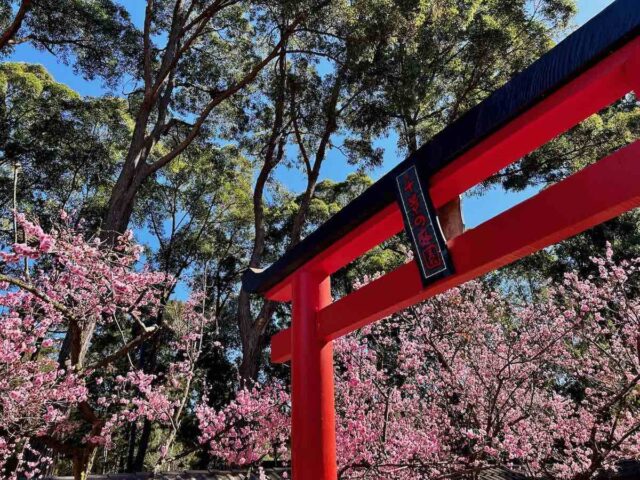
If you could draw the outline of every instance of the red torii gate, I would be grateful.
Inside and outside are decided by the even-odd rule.
[[[293,303],[292,327],[276,334],[270,343],[273,362],[292,361],[292,470],[295,480],[336,480],[336,462],[332,340],[407,307],[576,234],[640,205],[640,140],[544,190],[533,197],[444,244],[437,228],[435,245],[444,255],[448,270],[433,277],[415,262],[408,263],[333,303],[330,291],[330,275],[403,229],[405,221],[411,234],[411,207],[401,210],[402,196],[399,180],[414,167],[426,194],[422,207],[431,213],[475,185],[635,89],[640,93],[640,1],[618,0],[511,81],[436,136],[266,270],[248,270],[243,278],[244,288],[276,301]],[[413,242],[416,259],[420,260],[420,242]]]

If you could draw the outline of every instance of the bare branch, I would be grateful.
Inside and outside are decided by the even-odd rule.
[[[129,353],[133,349],[144,342],[157,334],[161,331],[161,327],[156,325],[147,328],[147,330],[137,337],[127,343],[120,349],[112,354],[105,357],[98,362],[86,368],[85,370],[96,370],[104,367],[110,364]]]

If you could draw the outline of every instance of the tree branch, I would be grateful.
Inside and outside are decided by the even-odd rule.
[[[149,93],[152,85],[151,56],[151,51],[152,47],[150,38],[151,34],[151,24],[152,18],[153,0],[147,0],[147,4],[145,13],[143,45],[144,59],[143,65],[144,75],[145,93]]]
[[[291,89],[291,113],[292,123],[297,143],[307,171],[307,176],[311,175],[312,167],[307,151],[304,145],[303,139],[298,125],[298,118],[296,105],[295,100],[295,84]]]
[[[21,4],[17,13],[11,24],[7,28],[0,37],[0,51],[8,44],[9,44],[18,31],[21,27],[23,21],[28,11],[31,7],[31,0],[22,0]]]
[[[214,108],[252,82],[262,70],[266,66],[277,56],[296,27],[306,18],[307,14],[300,14],[283,33],[279,41],[265,58],[256,64],[247,72],[243,78],[234,85],[216,95],[207,105],[195,122],[193,127],[184,140],[177,145],[173,150],[152,164],[146,166],[145,175],[150,175],[162,168],[183,152],[193,141],[199,133],[204,123]]]
[[[134,339],[127,343],[119,350],[88,367],[84,370],[96,370],[104,367],[112,363],[125,355],[137,346],[154,336],[161,330],[161,327],[155,325],[151,327],[148,327],[146,331]]]
[[[17,278],[1,274],[0,275],[0,282],[6,282],[30,293],[52,306],[58,311],[72,320],[76,320],[71,311],[63,304],[54,300],[44,293],[39,290],[35,287]]]

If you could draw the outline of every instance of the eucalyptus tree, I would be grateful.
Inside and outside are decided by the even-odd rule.
[[[149,180],[158,179],[165,168],[178,158],[184,158],[197,139],[217,137],[226,127],[228,120],[242,111],[243,99],[259,74],[281,51],[286,40],[325,6],[328,0],[288,1],[194,0],[147,0],[142,29],[134,56],[134,69],[124,62],[116,66],[128,84],[136,85],[128,97],[128,108],[131,119],[131,132],[123,154],[116,157],[117,165],[99,229],[103,240],[111,244],[129,225],[137,198]],[[95,325],[87,322],[83,336],[90,342]]]
[[[250,120],[257,135],[252,135],[246,142],[249,153],[255,161],[259,172],[253,194],[254,218],[254,241],[248,267],[257,268],[298,243],[302,237],[321,172],[330,152],[345,156],[341,161],[365,168],[380,165],[383,152],[372,144],[385,126],[379,122],[365,122],[361,117],[366,100],[376,94],[379,74],[376,64],[391,32],[387,17],[389,2],[372,0],[360,2],[335,1],[315,23],[309,21],[299,33],[287,42],[276,63],[263,79],[267,95],[256,100],[256,112]],[[239,373],[244,380],[254,380],[258,376],[275,308],[274,303],[255,300],[241,288],[238,300],[238,319],[243,355]],[[290,217],[271,215],[269,184],[278,165],[301,171],[304,187],[290,207]],[[280,242],[269,244],[268,231],[272,227],[269,222],[288,220],[285,233]]]
[[[567,26],[575,7],[573,0],[553,0],[508,2],[493,0],[372,1],[334,2],[330,14],[288,43],[270,77],[271,93],[268,115],[262,115],[257,159],[260,172],[254,192],[255,240],[249,266],[257,268],[300,240],[323,163],[329,150],[342,151],[349,163],[370,168],[380,163],[381,154],[372,141],[392,127],[398,134],[402,154],[414,153],[420,145],[549,48],[555,35]],[[299,199],[288,234],[280,250],[266,247],[264,189],[274,169],[283,163],[296,165],[302,172],[306,185]],[[271,303],[252,302],[248,294],[240,290],[238,318],[243,345],[242,377],[256,379],[274,307]],[[463,230],[459,201],[454,201],[439,211],[446,237],[451,238]],[[287,144],[295,144],[297,157],[288,156]]]
[[[123,154],[130,134],[130,119],[125,101],[114,98],[83,98],[65,85],[57,82],[42,66],[19,63],[0,63],[0,215],[4,222],[10,222],[12,209],[16,208],[37,214],[45,223],[51,214],[57,217],[61,209],[69,211],[75,210],[88,222],[95,223],[105,205],[111,180],[117,171],[116,157]]]
[[[135,53],[141,37],[131,22],[130,16],[125,7],[118,2],[110,0],[0,0],[0,57],[10,53],[15,46],[27,43],[38,49],[47,51],[66,63],[73,65],[76,71],[91,79],[98,77],[111,83],[121,78],[122,74],[134,67]]]
[[[242,106],[242,95],[246,93],[262,70],[276,58],[286,42],[302,24],[322,10],[326,0],[290,1],[279,2],[230,0],[147,0],[139,61],[140,67],[133,75],[138,84],[130,99],[134,125],[129,148],[122,161],[121,170],[111,195],[103,226],[103,237],[110,239],[126,228],[132,215],[136,198],[144,182],[183,154],[201,134],[215,135],[235,109]]]
[[[375,112],[385,114],[392,119],[400,137],[400,143],[409,152],[415,151],[420,145],[481,100],[552,47],[555,38],[565,33],[576,10],[575,0],[520,0],[509,2],[498,0],[431,0],[403,2],[394,19],[399,25],[399,35],[391,41],[386,61],[387,81],[384,85],[385,93],[384,101]]]

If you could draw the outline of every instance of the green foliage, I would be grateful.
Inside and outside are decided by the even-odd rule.
[[[557,0],[530,2],[523,0],[508,2],[497,0],[406,0],[386,3],[390,7],[384,14],[389,24],[395,25],[394,34],[390,36],[377,64],[386,77],[383,85],[384,95],[379,96],[367,108],[366,123],[388,119],[400,135],[400,145],[409,151],[413,151],[420,145],[533,61],[553,45],[553,39],[566,28],[576,9],[574,0]]]
[[[490,184],[499,183],[508,191],[520,191],[531,186],[546,186],[557,182],[608,155],[614,151],[632,142],[640,136],[640,110],[633,95],[625,99],[585,120],[568,132],[551,141],[525,157],[520,161],[511,165],[490,180]]]
[[[161,269],[174,274],[179,274],[197,259],[200,263],[213,260],[218,267],[224,265],[228,275],[233,275],[228,281],[233,282],[241,268],[239,263],[246,251],[247,245],[241,241],[248,235],[247,230],[250,221],[251,207],[250,196],[252,177],[250,165],[233,146],[218,147],[205,143],[195,146],[157,175],[156,181],[148,185],[142,194],[140,207],[136,213],[136,223],[144,227],[157,237],[159,248],[152,256]]]
[[[35,0],[31,5],[19,30],[10,45],[29,42],[37,48],[48,51],[64,62],[73,65],[75,70],[89,79],[99,77],[109,82],[119,79],[124,72],[136,68],[137,52],[141,44],[141,38],[132,23],[126,8],[111,0]],[[16,3],[10,0],[0,0],[0,31],[4,30],[12,20],[11,5]],[[8,54],[9,50],[4,49],[0,55]]]
[[[60,209],[79,210],[86,220],[94,222],[104,204],[117,164],[130,134],[130,122],[123,99],[109,97],[84,99],[66,86],[57,82],[42,66],[19,63],[0,63],[0,198],[3,218],[11,217],[14,168],[19,168],[18,193],[18,208],[35,212],[45,220],[49,214],[57,215]]]

